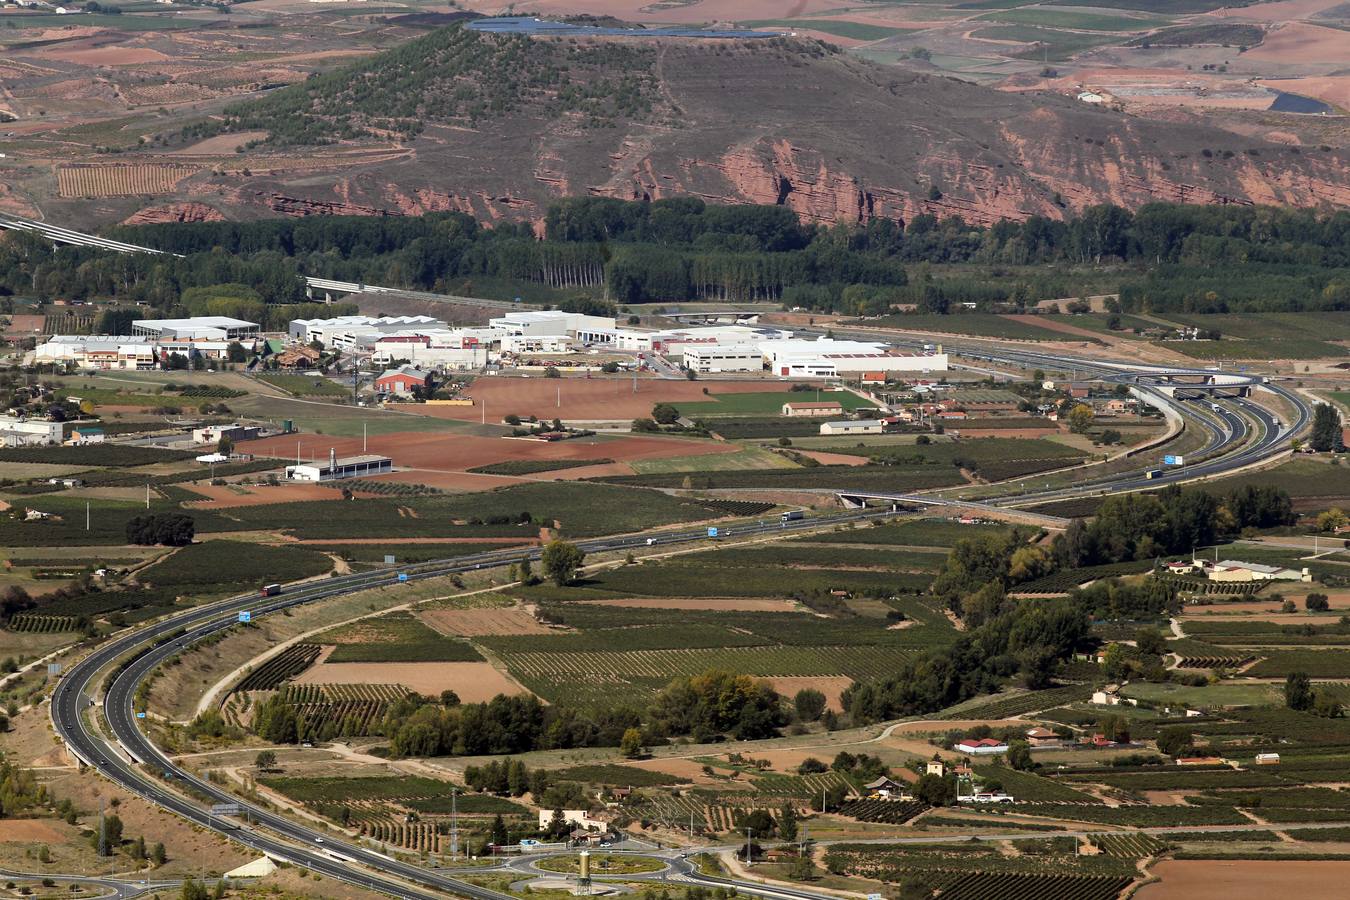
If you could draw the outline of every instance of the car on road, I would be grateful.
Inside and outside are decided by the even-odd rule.
[[[324,842],[324,838],[322,837],[318,837],[314,840],[319,844],[323,844]]]

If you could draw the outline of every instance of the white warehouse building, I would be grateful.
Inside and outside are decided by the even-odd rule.
[[[285,479],[290,481],[319,482],[339,480],[388,473],[393,471],[392,460],[387,457],[376,455],[363,455],[341,458],[336,457],[335,452],[330,450],[329,459],[325,462],[296,463],[285,467]]]
[[[569,337],[583,343],[594,344],[615,344],[618,330],[614,318],[573,313],[556,310],[532,310],[509,313],[489,320],[489,326],[502,329],[507,336],[556,337]]]
[[[733,372],[758,372],[764,369],[764,355],[758,344],[750,343],[737,344],[687,345],[683,347],[683,364],[688,368],[700,374],[713,374]]]
[[[445,330],[448,326],[442,321],[430,316],[386,316],[378,317],[358,315],[293,320],[289,323],[288,332],[289,337],[301,343],[310,343],[316,340],[329,347],[336,341],[343,341],[349,345],[363,336],[370,336],[372,344],[380,335],[415,329],[432,329]]]
[[[40,419],[31,419],[9,416],[0,416],[0,447],[14,447],[61,444],[64,439],[64,423]]]
[[[882,343],[866,342],[821,338],[813,341],[797,340],[765,341],[760,347],[773,373],[780,377],[835,377],[870,372],[897,372],[920,373],[945,372],[948,368],[947,354],[901,351]]]
[[[169,340],[214,340],[226,341],[257,337],[261,327],[256,323],[224,316],[198,316],[181,319],[139,320],[132,323],[132,335]]]

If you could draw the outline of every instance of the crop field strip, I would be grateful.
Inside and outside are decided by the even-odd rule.
[[[936,718],[943,719],[981,718],[998,719],[1023,715],[1089,699],[1093,689],[1087,685],[1070,684],[1038,691],[1028,691],[982,698],[979,702],[954,708],[939,714]]]
[[[554,703],[568,698],[579,703],[612,703],[622,699],[647,699],[675,677],[696,674],[713,668],[762,677],[841,676],[856,680],[885,677],[908,654],[919,651],[892,647],[825,646],[813,647],[769,646],[621,651],[499,653],[510,673],[529,689]]]
[[[322,649],[320,645],[311,643],[298,643],[288,648],[260,665],[244,677],[235,687],[235,691],[272,690],[302,673],[312,665],[320,654]]]
[[[281,690],[281,695],[307,723],[315,727],[321,740],[326,735],[341,737],[359,737],[373,734],[391,703],[407,695],[408,691],[404,686],[392,684],[361,684],[357,685],[286,685]]]
[[[844,802],[837,810],[838,814],[864,822],[900,825],[907,823],[930,807],[920,801],[909,801],[861,799]]]
[[[484,659],[469,642],[442,635],[408,613],[396,613],[335,628],[314,637],[315,643],[336,645],[333,652],[326,658],[325,663],[438,662],[480,662]]]
[[[66,615],[55,615],[29,612],[14,615],[5,626],[8,630],[18,633],[36,633],[41,634],[79,631],[86,620],[81,617]]]
[[[1006,533],[1009,529],[1005,526],[984,524],[976,525],[964,525],[950,519],[921,519],[868,526],[841,528],[831,532],[794,538],[786,543],[805,542],[835,544],[891,545],[917,547],[952,547],[958,540]]]
[[[98,198],[157,194],[173,191],[182,180],[199,171],[197,166],[146,163],[125,165],[59,166],[57,170],[58,193],[61,198]]]
[[[1133,880],[1127,877],[1059,875],[1016,875],[997,872],[982,872],[965,875],[943,888],[941,896],[946,900],[1114,900]]]

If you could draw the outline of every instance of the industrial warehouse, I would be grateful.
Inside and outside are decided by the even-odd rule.
[[[478,326],[453,326],[431,316],[378,316],[350,315],[292,320],[283,337],[263,333],[257,323],[217,316],[131,322],[132,335],[52,335],[32,351],[32,362],[66,365],[85,370],[153,370],[187,366],[213,368],[229,360],[253,359],[287,368],[309,368],[318,363],[320,353],[341,354],[384,370],[410,365],[421,371],[480,371],[491,367],[522,368],[545,356],[548,364],[584,371],[595,368],[595,355],[607,354],[623,368],[641,368],[656,361],[698,375],[767,375],[774,378],[866,379],[874,383],[898,375],[926,375],[948,371],[948,358],[940,346],[919,351],[901,349],[883,342],[797,336],[790,330],[750,323],[689,326],[660,330],[617,325],[615,318],[551,310],[527,310],[497,316]]]

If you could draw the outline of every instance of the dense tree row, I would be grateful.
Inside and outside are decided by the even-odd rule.
[[[855,723],[860,724],[935,711],[977,695],[997,691],[1008,678],[1020,674],[1029,687],[1046,687],[1060,661],[1088,634],[1089,618],[1083,607],[1072,598],[1016,602],[1004,600],[977,626],[967,628],[953,644],[904,659],[891,676],[880,680],[853,684],[842,696],[843,705]]]
[[[712,740],[725,733],[745,740],[773,736],[788,719],[784,701],[767,682],[710,669],[701,675],[674,679],[646,711],[622,707],[585,711],[557,705],[546,706],[533,696],[498,696],[485,703],[461,704],[451,691],[438,702],[412,693],[391,704],[376,730],[390,739],[390,752],[396,756],[515,754],[535,750],[650,743],[690,733],[700,740]],[[253,728],[262,739],[283,744],[331,738],[325,721],[311,721],[280,693],[262,702],[255,711]],[[512,778],[510,771],[486,770],[483,778]]]
[[[1231,536],[1248,527],[1261,528],[1292,524],[1295,519],[1290,498],[1283,490],[1267,486],[1245,485],[1224,495],[1215,495],[1199,489],[1182,489],[1174,485],[1154,494],[1132,494],[1113,496],[1104,501],[1091,524],[1076,519],[1056,540],[1053,548],[1055,561],[1064,568],[1153,558],[1161,554],[1185,553],[1214,543],[1221,536]]]
[[[485,228],[461,213],[373,217],[338,217],[113,227],[109,236],[162,249],[181,256],[120,255],[84,248],[55,248],[35,235],[13,232],[0,238],[0,293],[71,299],[106,298],[144,302],[161,310],[190,311],[184,297],[191,289],[244,284],[256,297],[213,297],[217,308],[256,308],[243,301],[264,302],[268,319],[305,300],[302,275],[426,290],[471,290],[475,278],[502,285],[538,285],[543,297],[556,301],[560,292],[575,291],[627,303],[689,299],[780,300],[785,305],[858,314],[880,314],[899,304],[914,304],[922,312],[947,313],[963,303],[1020,305],[1084,292],[1084,276],[1118,286],[1124,309],[1205,312],[1350,308],[1350,212],[1326,214],[1266,207],[1149,204],[1134,213],[1111,206],[1092,207],[1064,222],[1035,217],[983,227],[924,214],[905,222],[878,220],[863,225],[807,226],[784,206],[716,206],[691,197],[645,202],[588,197],[561,200],[547,210],[542,240],[524,223]],[[1081,267],[1008,278],[1007,266],[1068,262]],[[958,276],[942,269],[946,263],[983,264],[988,273],[964,268]],[[298,305],[287,316],[307,314]]]

